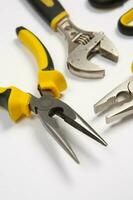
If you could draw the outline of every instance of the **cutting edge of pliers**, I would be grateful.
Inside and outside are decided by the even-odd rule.
[[[106,117],[106,123],[108,124],[116,121],[121,120],[126,117],[132,114],[133,114],[133,76],[131,76],[125,81],[119,85],[114,89],[106,95],[94,105],[94,109],[95,113],[100,113],[104,112],[109,111],[108,115]],[[132,68],[133,70],[133,67]]]

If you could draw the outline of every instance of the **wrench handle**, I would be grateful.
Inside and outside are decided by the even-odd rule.
[[[59,2],[58,0],[27,0],[37,11],[50,26],[55,32],[57,29],[58,23],[66,17],[68,16],[68,14],[63,7]]]

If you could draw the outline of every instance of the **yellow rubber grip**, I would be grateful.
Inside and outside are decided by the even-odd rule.
[[[132,74],[133,72],[133,63],[132,61],[131,68]]]
[[[123,15],[122,16],[120,19],[120,21],[123,25],[127,26],[131,27],[129,26],[133,26],[129,23],[133,21],[133,8],[131,9]]]
[[[51,27],[54,31],[57,31],[57,29],[59,22],[63,20],[65,18],[69,17],[68,13],[67,12],[58,0],[28,0],[28,1],[42,17]]]
[[[48,55],[44,46],[38,38],[31,32],[25,28],[23,27],[19,27],[15,30],[17,30],[17,34],[20,41],[32,52],[35,57],[37,61],[38,66],[40,70],[44,70],[47,69],[49,64],[51,64]]]
[[[42,90],[51,90],[54,96],[54,97],[59,98],[61,97],[61,92],[63,92],[67,87],[67,83],[64,77],[60,72],[56,70],[51,70],[53,71],[39,71],[39,88]]]
[[[128,36],[133,36],[133,26],[131,22],[133,22],[133,8],[129,10],[120,17],[118,24],[118,28],[121,33]]]
[[[30,101],[31,97],[30,95],[20,90],[15,87],[11,86],[12,87],[4,88],[0,88],[0,105],[7,108],[8,111],[10,116],[13,121],[17,121],[24,116],[29,117],[31,114],[29,106]]]
[[[58,98],[60,97],[60,93],[66,89],[67,88],[67,84],[65,79],[64,77],[59,71],[55,70],[54,69],[54,65],[50,55],[48,51],[37,37],[31,32],[25,28],[24,27],[20,27],[18,28],[17,29],[17,33],[18,37],[25,46],[27,46],[34,55],[36,57],[39,68],[39,81],[38,86],[40,90],[50,90],[52,91],[54,96]]]
[[[53,7],[54,5],[54,1],[52,0],[39,0],[48,7]]]
[[[50,24],[51,28],[55,31],[57,30],[57,27],[60,21],[61,21],[65,18],[68,17],[68,13],[65,11],[62,12],[52,19],[51,23]]]

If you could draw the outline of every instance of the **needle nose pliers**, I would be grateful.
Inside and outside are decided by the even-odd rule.
[[[24,92],[15,87],[4,88],[0,88],[0,105],[7,109],[12,120],[17,121],[23,116],[30,117],[32,113],[36,114],[40,119],[43,125],[48,129],[50,133],[62,148],[79,164],[79,160],[66,140],[62,135],[59,125],[54,117],[57,116],[64,120],[68,124],[88,136],[100,143],[106,146],[107,144],[87,122],[75,111],[68,105],[60,100],[59,101],[60,93],[67,88],[67,84],[65,79],[63,75],[58,71],[54,69],[54,65],[51,57],[48,51],[37,37],[30,31],[23,27],[18,27],[16,30],[18,37],[22,43],[30,49],[36,58],[39,68],[39,76],[38,89],[42,97],[38,98],[33,95]],[[79,124],[76,120],[78,118],[86,127],[86,128]]]

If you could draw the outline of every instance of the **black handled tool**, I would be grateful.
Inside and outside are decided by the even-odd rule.
[[[69,56],[68,54],[67,64],[68,68],[71,72],[72,73],[78,76],[85,78],[100,78],[104,77],[105,73],[105,70],[96,65],[90,61],[92,57],[99,53],[100,55],[105,57],[110,60],[117,62],[118,60],[118,52],[113,43],[107,38],[103,32],[86,31],[82,30],[74,25],[71,21],[69,17],[69,15],[57,0],[27,0],[37,11],[43,18],[46,22],[47,21],[52,29],[61,33],[64,35],[68,42],[68,48]]]
[[[99,8],[111,8],[123,5],[127,0],[89,0],[89,1],[94,7]]]
[[[58,117],[65,121],[69,125],[86,135],[100,143],[105,146],[107,146],[107,144],[87,122],[75,111],[67,104],[60,100],[61,92],[65,90],[67,86],[66,80],[62,74],[58,71],[54,69],[54,65],[51,57],[48,51],[38,38],[30,31],[23,27],[18,27],[16,30],[18,38],[24,45],[28,47],[36,58],[39,69],[38,77],[39,77],[38,83],[37,87],[40,93],[40,99],[31,94],[26,93],[15,87],[1,88],[0,86],[0,106],[1,106],[7,109],[12,120],[17,121],[23,116],[30,117],[32,113],[36,114],[40,119],[44,127],[48,129],[50,134],[67,153],[78,163],[80,162],[69,144],[66,139],[63,135],[59,124],[56,118]],[[79,122],[77,122],[77,118]]]
[[[67,16],[68,16],[68,14],[59,2],[55,0],[48,0],[50,1],[44,0],[28,0],[35,8],[39,13],[47,22],[51,27],[52,29],[56,30],[58,24],[60,20],[61,20]]]
[[[128,36],[133,36],[133,25],[130,23],[133,22],[133,8],[129,10],[120,17],[118,24],[118,28],[121,33]]]

